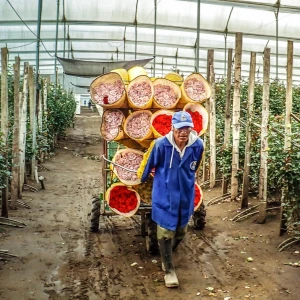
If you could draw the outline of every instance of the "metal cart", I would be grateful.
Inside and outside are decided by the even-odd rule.
[[[110,208],[105,198],[105,194],[107,190],[113,183],[118,182],[113,175],[113,171],[110,169],[109,164],[110,163],[103,159],[103,166],[102,170],[103,180],[103,192],[98,196],[94,196],[92,200],[91,222],[90,227],[91,232],[99,232],[99,225],[100,217],[110,217],[116,214]],[[152,221],[151,214],[151,205],[143,202],[141,198],[141,203],[138,210],[136,214],[141,216],[141,236],[145,238],[145,246],[147,251],[152,254],[156,254],[158,251],[158,246],[156,230],[156,223]],[[103,154],[111,161],[113,157],[118,150],[123,148],[123,146],[115,142],[114,141],[110,142],[103,140]]]

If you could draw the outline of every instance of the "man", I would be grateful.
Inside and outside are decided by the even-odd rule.
[[[165,136],[154,141],[145,154],[138,172],[142,182],[146,181],[153,168],[155,168],[155,173],[152,192],[152,218],[157,224],[157,235],[162,261],[162,265],[165,272],[165,285],[168,287],[177,287],[179,284],[174,268],[172,260],[172,253],[182,240],[187,231],[188,222],[194,210],[194,193],[195,173],[199,166],[202,158],[204,148],[203,142],[198,136],[196,132],[191,129],[194,127],[190,114],[183,111],[174,113],[172,120],[172,131]]]

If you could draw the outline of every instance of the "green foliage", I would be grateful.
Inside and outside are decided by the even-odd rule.
[[[270,83],[270,111],[269,132],[268,173],[268,195],[280,195],[283,189],[285,193],[286,216],[289,229],[300,234],[300,224],[299,220],[300,206],[300,138],[299,134],[300,130],[300,124],[293,121],[292,128],[293,133],[292,138],[293,143],[292,148],[288,151],[284,151],[284,131],[285,107],[286,91],[284,83],[275,80]],[[219,172],[225,177],[230,178],[231,174],[232,152],[232,139],[227,150],[223,147],[226,92],[226,81],[222,79],[216,83],[217,147],[217,165]],[[251,192],[258,194],[260,162],[260,148],[261,150],[260,128],[253,123],[261,125],[261,117],[263,90],[263,85],[261,81],[257,81],[255,85],[254,102],[254,112],[252,117],[251,134],[251,172],[250,174]],[[246,134],[245,125],[248,119],[247,109],[248,101],[248,80],[243,80],[241,88],[241,118],[238,179],[240,188],[242,185],[242,181],[245,153]],[[293,113],[300,114],[300,86],[294,86],[293,91]],[[233,89],[232,87],[231,99],[233,95]],[[273,127],[278,132],[273,132]],[[279,135],[279,131],[283,136]]]
[[[49,88],[47,100],[47,110],[43,112],[43,123],[42,129],[37,126],[36,145],[36,149],[32,149],[32,130],[30,127],[30,117],[28,112],[27,116],[26,140],[25,159],[28,163],[34,155],[38,159],[41,152],[49,153],[53,145],[54,138],[64,134],[64,131],[72,124],[76,107],[76,103],[72,93],[66,93],[61,86],[54,87],[52,84]],[[13,74],[11,66],[8,69],[8,133],[7,144],[5,145],[3,140],[3,136],[0,131],[0,188],[4,187],[7,178],[11,177],[12,146],[14,115],[14,89]],[[20,82],[20,91],[22,88],[22,82]],[[28,105],[28,110],[29,112],[29,103]]]

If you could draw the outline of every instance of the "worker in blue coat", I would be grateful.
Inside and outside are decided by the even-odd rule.
[[[145,154],[138,172],[142,182],[146,182],[149,175],[154,168],[155,174],[153,182],[152,197],[152,218],[157,224],[157,234],[162,260],[162,265],[165,270],[165,283],[167,287],[177,287],[179,284],[172,260],[172,250],[174,251],[183,238],[187,231],[188,222],[194,210],[194,194],[195,174],[200,164],[204,149],[203,142],[192,129],[194,125],[190,114],[181,110],[180,112],[175,112],[172,118],[172,130],[165,136],[154,141]]]

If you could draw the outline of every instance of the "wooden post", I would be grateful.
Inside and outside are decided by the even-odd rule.
[[[215,96],[215,78],[214,67],[212,64],[210,67],[210,82],[212,90],[212,92],[211,96],[209,100],[210,114],[210,136],[209,134],[210,140],[210,188],[212,188],[215,186],[216,178],[216,117]]]
[[[250,70],[248,90],[248,116],[246,132],[245,158],[244,165],[243,184],[242,197],[241,208],[249,207],[248,206],[249,191],[250,177],[249,179],[250,172],[251,154],[250,156],[251,150],[251,143],[252,129],[251,131],[253,113],[254,99],[255,78],[256,64],[256,53],[251,51]]]
[[[240,122],[239,124],[240,116],[240,107],[241,85],[241,74],[242,52],[242,33],[236,33],[235,58],[234,86],[233,105],[232,131],[233,138],[232,157],[232,163],[231,186],[231,199],[234,200],[238,195],[238,179],[237,174],[238,176],[239,160],[239,152],[240,130]]]
[[[17,201],[20,191],[19,191],[20,167],[20,100],[21,102],[19,89],[20,85],[20,57],[15,57],[15,64],[13,65],[14,73],[14,115],[13,138],[13,149],[12,170],[11,193],[11,201],[10,205],[11,209],[17,209]]]
[[[29,65],[28,75],[29,93],[30,121],[30,127],[32,134],[32,146],[33,152],[35,153],[36,145],[36,96],[34,80],[33,71],[33,67]],[[33,154],[31,161],[31,180],[34,180],[35,178],[36,158],[36,156],[37,155]]]
[[[213,49],[209,49],[207,55],[207,79],[209,83],[210,81],[210,66],[213,65],[214,57],[214,51]],[[203,166],[203,170],[202,179],[204,183],[208,178],[208,171],[206,167],[206,156],[204,152],[202,160]],[[207,111],[209,116],[210,116],[210,107],[209,102],[205,102],[205,107]],[[207,144],[210,144],[208,143],[207,142],[207,135],[205,135],[203,140],[205,149],[206,149]],[[209,132],[210,122],[210,120],[208,124],[207,132]],[[206,152],[207,154],[207,151]]]
[[[22,198],[22,193],[23,187],[25,180],[26,168],[25,161],[26,143],[27,121],[27,107],[28,81],[28,66],[29,68],[28,62],[24,63],[23,85],[23,93],[22,97],[21,106],[20,133],[20,169],[19,192],[20,190],[19,198]]]
[[[258,222],[263,224],[266,220],[267,198],[267,170],[268,148],[268,132],[269,110],[270,86],[270,48],[265,48],[264,52],[263,73],[263,93],[262,112],[261,135],[261,156],[260,167],[259,190],[259,200],[260,202],[259,207],[259,211]]]
[[[293,81],[292,77],[293,73],[293,41],[288,41],[287,56],[287,76],[286,99],[286,104],[285,127],[285,133],[284,146],[284,150],[287,151],[291,148],[291,126],[292,104],[292,89]],[[280,218],[280,229],[279,234],[282,235],[287,230],[286,219],[284,216],[284,206],[288,189],[288,187],[287,187],[283,189],[282,194],[282,198]]]
[[[230,130],[231,116],[230,112],[231,102],[231,97],[232,69],[232,53],[233,49],[229,47],[228,52],[228,58],[227,75],[226,94],[225,115],[224,137],[224,149],[227,149],[229,144],[230,134]],[[223,195],[227,193],[228,187],[228,179],[223,176],[222,183],[222,191]]]
[[[8,71],[7,63],[8,61],[8,49],[6,48],[1,48],[1,104],[1,131],[3,135],[3,141],[5,145],[7,145],[8,127],[8,83],[7,79]],[[2,188],[1,215],[3,217],[8,217],[8,181],[7,179],[5,183],[6,187]],[[4,158],[7,159],[7,157]]]

